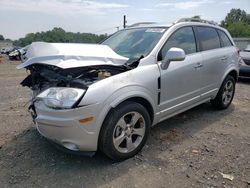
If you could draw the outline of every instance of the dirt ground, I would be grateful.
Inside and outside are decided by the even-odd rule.
[[[209,103],[201,105],[195,108],[161,123],[153,128],[148,141],[142,152],[133,158],[120,163],[114,163],[100,153],[91,158],[67,154],[57,150],[48,142],[38,134],[27,111],[27,104],[29,97],[29,90],[18,85],[26,75],[25,70],[15,70],[19,62],[9,62],[2,57],[0,65],[0,170],[0,187],[107,187],[111,188],[122,187],[156,187],[176,188],[191,187],[236,187],[241,188],[250,187],[250,80],[241,80],[237,85],[237,90],[235,98],[229,109],[222,111],[217,111],[212,108]]]

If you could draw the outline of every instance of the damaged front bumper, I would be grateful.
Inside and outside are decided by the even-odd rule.
[[[41,42],[37,42],[31,44],[22,55],[23,63],[17,66],[17,69],[26,68],[30,74],[21,82],[21,86],[29,87],[33,93],[29,109],[38,130],[42,135],[57,144],[72,151],[97,151],[98,137],[101,126],[103,120],[100,114],[102,110],[98,104],[94,104],[97,100],[87,102],[86,106],[79,107],[78,105],[81,101],[89,87],[99,81],[130,70],[138,66],[139,60],[126,65],[129,59],[118,54],[109,47],[105,45],[47,43]]]
[[[98,136],[100,125],[96,125],[97,119],[95,116],[97,108],[97,104],[71,109],[63,110],[57,110],[46,107],[42,101],[35,102],[32,110],[35,114],[34,119],[37,129],[41,135],[61,146],[69,150],[74,151],[87,151],[91,152],[97,150]],[[91,117],[93,121],[83,122],[82,123],[81,119],[88,118]]]

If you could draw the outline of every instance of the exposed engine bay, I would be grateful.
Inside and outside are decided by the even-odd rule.
[[[137,67],[143,56],[138,59],[131,59],[122,56],[114,52],[109,46],[93,44],[76,44],[35,42],[28,46],[22,55],[23,63],[17,66],[18,69],[25,68],[30,73],[20,84],[23,86],[29,87],[32,91],[32,96],[29,108],[34,119],[36,116],[36,111],[34,105],[36,101],[42,100],[47,107],[58,109],[62,109],[75,108],[82,98],[90,85],[96,82],[115,75],[128,71]]]
[[[21,83],[22,86],[26,86],[33,90],[33,97],[34,97],[41,92],[51,87],[69,87],[87,89],[88,86],[98,81],[120,73],[130,70],[130,68],[126,66],[120,66],[102,65],[87,67],[81,67],[64,69],[51,65],[38,64],[34,64],[26,68],[30,73]]]

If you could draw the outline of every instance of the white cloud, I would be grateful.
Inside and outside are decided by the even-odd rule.
[[[154,11],[156,9],[148,8],[136,8],[136,10],[141,11]]]
[[[221,2],[221,4],[233,4],[233,2],[229,1],[223,1],[225,2]]]
[[[14,10],[21,11],[40,12],[45,13],[62,15],[73,14],[94,15],[104,14],[106,10],[119,9],[128,8],[129,6],[125,4],[113,3],[109,3],[99,2],[88,0],[35,0],[1,0],[0,3],[0,10]]]
[[[174,3],[160,3],[155,6],[160,7],[169,7],[175,9],[180,9],[184,10],[193,9],[207,4],[214,3],[214,1],[212,0],[202,0],[200,1],[186,1]]]

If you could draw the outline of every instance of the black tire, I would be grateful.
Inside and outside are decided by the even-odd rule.
[[[129,158],[134,156],[135,155],[142,149],[145,144],[148,137],[151,124],[151,122],[149,114],[145,107],[138,103],[130,101],[123,103],[115,108],[116,109],[111,110],[105,119],[101,129],[99,141],[99,147],[102,152],[107,156],[113,160],[117,161],[121,161]],[[114,145],[113,141],[113,137],[115,133],[115,129],[117,129],[117,125],[118,121],[130,112],[132,113],[135,112],[139,113],[143,118],[145,123],[145,132],[140,143],[133,151],[125,153],[123,153],[117,150]],[[131,138],[132,140],[132,135]]]
[[[225,109],[229,107],[234,97],[235,91],[235,84],[236,82],[234,78],[230,75],[228,75],[223,82],[219,90],[215,99],[211,100],[211,104],[217,109],[221,110]],[[229,82],[232,83],[232,95],[230,99],[226,104],[223,100],[223,96],[225,89],[226,86]]]

